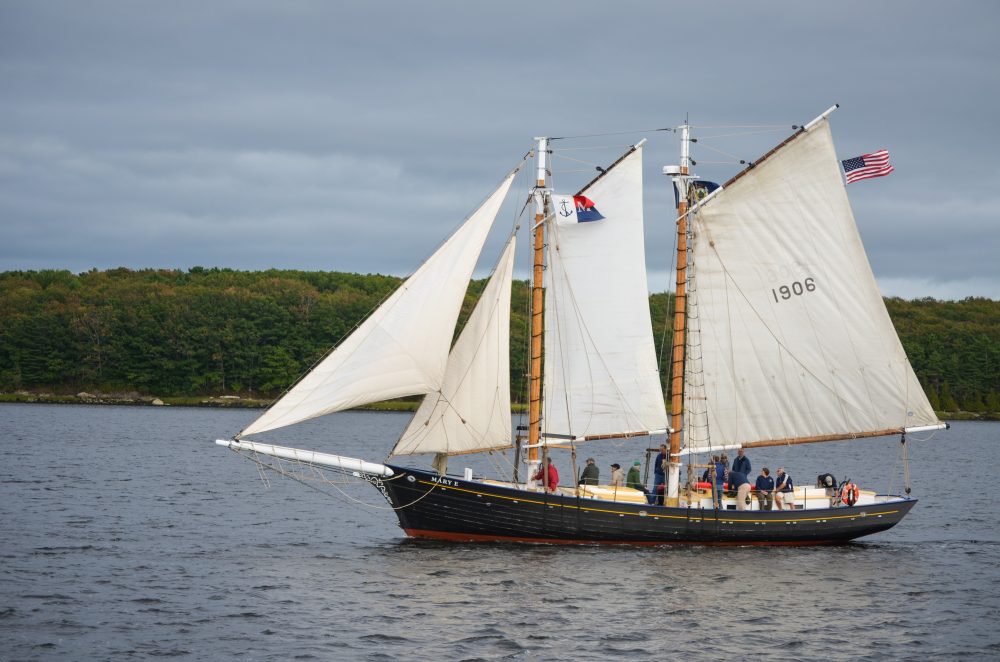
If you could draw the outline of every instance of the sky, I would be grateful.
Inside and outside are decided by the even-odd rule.
[[[699,142],[692,146],[698,175],[723,182],[739,170],[738,159],[752,160],[836,102],[831,124],[840,159],[887,147],[897,172],[847,187],[876,278],[885,295],[950,299],[978,296],[1000,299],[1000,133],[1000,3],[994,2],[718,2],[528,2],[144,1],[0,0],[0,270],[214,267],[325,270],[406,275],[418,266],[532,148],[534,136],[593,136],[561,142],[553,162],[554,185],[570,193],[637,140],[645,139],[645,209],[651,291],[668,290],[674,222],[670,188],[660,168],[678,162],[677,134],[665,130],[689,121]],[[527,195],[529,177],[519,179],[484,252],[479,276],[488,272]],[[518,275],[529,273],[524,229]]]

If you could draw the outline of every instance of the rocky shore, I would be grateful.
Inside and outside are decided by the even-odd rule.
[[[198,396],[174,396],[176,397],[146,395],[135,392],[81,392],[74,394],[57,394],[41,391],[18,390],[13,392],[0,393],[0,403],[25,403],[87,405],[148,406],[183,406],[229,408],[267,408],[274,400],[232,395]],[[363,406],[358,409],[385,411],[415,411],[419,405],[419,400],[395,400]]]
[[[117,405],[126,406],[192,406],[238,408],[262,408],[268,406],[271,401],[232,395],[212,396],[198,396],[160,397],[130,392],[97,393],[81,392],[74,394],[59,394],[20,390],[8,393],[0,393],[0,402],[60,404]]]
[[[94,405],[145,406],[184,406],[230,408],[265,408],[271,404],[271,400],[232,395],[159,397],[131,392],[99,393],[80,392],[74,395],[19,390],[14,392],[0,393],[0,403],[83,404]],[[1000,420],[1000,412],[990,412],[978,413],[961,411],[953,412],[937,411],[937,415],[943,420]],[[419,401],[397,400],[371,404],[357,409],[383,411],[415,411],[419,405]],[[527,409],[524,405],[513,404],[512,409],[515,413]]]

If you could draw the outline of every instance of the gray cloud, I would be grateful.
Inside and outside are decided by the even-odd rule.
[[[481,200],[531,146],[532,136],[635,131],[582,142],[607,148],[570,153],[586,163],[557,158],[556,184],[571,190],[630,142],[647,136],[647,208],[651,286],[659,290],[672,237],[670,194],[658,168],[677,159],[675,135],[640,131],[677,125],[688,115],[704,140],[695,149],[699,175],[723,181],[736,170],[719,152],[754,159],[788,131],[711,138],[734,132],[709,125],[802,123],[839,101],[832,128],[843,158],[887,146],[898,172],[887,178],[851,185],[849,191],[876,276],[889,295],[1000,298],[1000,276],[995,111],[1000,84],[999,7],[992,2],[960,2],[950,11],[908,2],[803,4],[799,2],[609,3],[386,3],[152,2],[0,3],[0,264],[0,269],[214,266],[321,269],[406,274]],[[503,215],[491,247],[497,247],[527,190],[524,183]]]

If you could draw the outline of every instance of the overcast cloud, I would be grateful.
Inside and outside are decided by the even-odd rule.
[[[738,170],[720,152],[751,160],[834,103],[842,104],[831,120],[841,159],[886,147],[898,172],[847,187],[882,292],[907,297],[1000,297],[1000,169],[995,158],[1000,70],[1000,3],[992,2],[673,2],[100,2],[0,0],[0,270],[218,266],[245,269],[289,268],[408,274],[493,188],[531,147],[533,135],[625,134],[568,142],[564,146],[596,145],[606,149],[565,152],[554,162],[557,187],[572,190],[631,142],[648,137],[646,190],[651,290],[666,290],[673,207],[660,166],[677,161],[675,134],[641,130],[678,126],[688,115],[703,140],[693,149],[699,174],[722,182]],[[712,138],[732,131],[707,126],[761,124],[790,127],[779,132]],[[482,264],[487,270],[519,205],[505,210]],[[514,196],[519,203],[528,190],[523,178]],[[522,248],[520,274],[528,273]]]

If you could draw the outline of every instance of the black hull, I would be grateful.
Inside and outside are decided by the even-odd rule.
[[[916,503],[915,499],[898,499],[885,504],[790,511],[743,511],[669,507],[613,502],[525,491],[411,469],[392,466],[395,475],[390,479],[368,478],[395,507],[401,528],[410,536],[461,541],[504,541],[554,544],[614,544],[639,545],[690,544],[734,545],[814,545],[839,544],[892,528]]]

